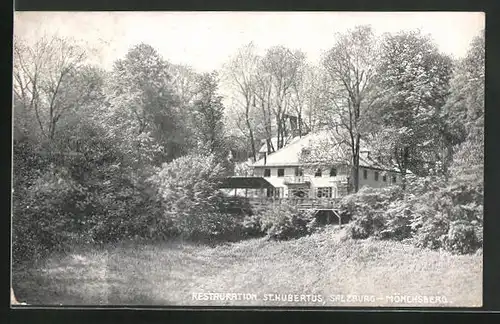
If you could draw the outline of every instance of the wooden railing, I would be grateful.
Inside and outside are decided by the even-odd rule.
[[[287,204],[301,207],[302,208],[332,208],[336,206],[339,200],[334,198],[271,198],[233,197],[227,197],[226,199],[227,203],[248,203],[252,206],[266,206],[278,204]]]
[[[284,183],[287,184],[301,184],[310,183],[311,181],[309,176],[285,176],[284,179]]]

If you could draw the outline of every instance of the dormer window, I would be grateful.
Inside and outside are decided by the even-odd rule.
[[[317,171],[315,173],[315,177],[322,177],[322,170],[321,169],[317,169]]]
[[[303,148],[301,154],[302,152],[302,157],[309,157],[311,153],[311,150],[308,148]]]
[[[334,167],[333,166],[330,170],[330,177],[333,177],[337,176],[337,169]]]

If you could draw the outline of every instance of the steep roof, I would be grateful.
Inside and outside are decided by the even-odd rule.
[[[291,165],[297,165],[301,164],[300,160],[300,156],[303,148],[307,148],[309,145],[312,138],[312,134],[309,134],[303,137],[296,137],[291,140],[287,145],[280,149],[268,155],[265,159],[261,159],[253,164],[255,166],[274,165],[278,166]],[[266,147],[264,144],[260,152],[266,152]],[[266,160],[266,163],[263,161]]]
[[[253,164],[255,167],[266,166],[298,166],[308,164],[322,163],[324,161],[346,164],[350,163],[350,148],[348,144],[340,141],[332,136],[330,132],[324,130],[319,132],[310,133],[302,137],[295,137],[285,146],[279,150],[268,155],[265,159],[261,159]],[[370,150],[367,143],[362,142],[360,150],[360,166],[370,168],[386,170],[398,171],[397,168],[383,165],[374,159],[369,154]],[[304,151],[309,155],[304,158]]]
[[[267,151],[267,143],[264,141],[266,140],[262,140],[263,143],[259,150],[259,153],[266,153]],[[271,137],[271,142],[274,148],[278,147],[277,146],[277,137],[273,137],[272,139]],[[287,145],[295,138],[289,137],[285,139],[285,145]]]

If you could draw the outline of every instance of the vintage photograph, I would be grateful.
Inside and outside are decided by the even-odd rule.
[[[14,12],[12,121],[13,125],[11,303],[14,307],[69,306],[186,306],[319,307],[481,307],[483,302],[483,214],[485,47],[485,13],[475,12]]]

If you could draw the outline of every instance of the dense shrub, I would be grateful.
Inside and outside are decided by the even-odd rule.
[[[403,192],[399,186],[393,186],[380,189],[368,187],[363,187],[355,194],[353,194],[343,197],[340,203],[341,212],[353,218],[365,214],[372,214],[380,211],[387,207],[392,202],[403,197]]]
[[[266,232],[269,239],[276,240],[286,240],[300,237],[310,233],[310,228],[309,224],[313,221],[311,214],[307,212],[298,210],[297,207],[285,204],[281,204],[273,206],[263,213],[262,218],[262,229]]]
[[[414,199],[413,208],[414,217],[412,223],[415,233],[416,244],[422,247],[426,247],[436,249],[442,248],[451,252],[464,254],[474,252],[482,246],[483,240],[482,236],[483,230],[483,204],[482,185],[464,184],[458,185],[454,184],[442,188],[436,191],[430,192]]]
[[[343,198],[340,203],[340,208],[342,213],[348,216],[352,219],[348,226],[348,232],[351,237],[355,239],[364,239],[373,236],[379,236],[386,228],[386,223],[385,212],[394,201],[403,197],[401,189],[396,186],[379,189],[367,187],[363,187],[358,193],[349,195]],[[390,233],[383,232],[386,237]]]
[[[64,249],[70,245],[93,243],[103,243],[136,236],[149,237],[158,234],[153,232],[161,230],[162,226],[152,226],[158,217],[161,208],[147,191],[147,184],[139,179],[145,177],[123,162],[125,156],[117,150],[103,134],[102,129],[89,122],[80,121],[79,126],[74,128],[71,136],[61,136],[51,141],[43,140],[36,142],[32,139],[14,142],[14,155],[13,232],[13,255],[16,262],[40,257],[49,252]],[[84,141],[76,141],[78,137],[87,139]],[[147,165],[138,172],[147,170]]]
[[[188,155],[175,160],[170,163],[163,164],[162,168],[153,176],[149,180],[155,187],[164,212],[162,220],[165,223],[171,223],[178,232],[185,237],[191,237],[220,235],[220,233],[230,231],[234,226],[232,217],[220,212],[223,200],[223,196],[218,189],[218,182],[224,171],[220,164],[216,163],[216,159],[212,156]]]
[[[391,202],[387,208],[383,213],[384,225],[384,229],[379,232],[378,237],[382,239],[388,239],[400,241],[410,238],[412,235],[412,229],[411,225],[412,217],[411,207],[409,203],[406,199],[402,199]]]
[[[257,214],[258,215],[248,215],[243,218],[242,222],[242,226],[243,232],[246,237],[259,237],[265,235],[265,232],[263,228],[262,220],[261,215]]]
[[[15,263],[43,256],[55,250],[63,249],[78,239],[86,239],[77,237],[76,233],[83,224],[75,214],[76,201],[82,196],[83,188],[69,178],[65,169],[57,171],[53,169],[43,173],[28,189],[15,188],[13,196],[13,216],[12,220],[13,230],[13,256]]]
[[[482,247],[483,237],[483,186],[479,183],[454,182],[450,184],[442,177],[431,176],[427,177],[416,177],[408,181],[407,189],[404,193],[399,187],[391,187],[382,189],[364,188],[355,194],[347,196],[340,202],[344,213],[351,215],[353,220],[348,226],[348,235],[355,239],[363,239],[373,237],[400,241],[410,239],[419,247],[434,249],[442,249],[458,254],[473,253]]]

